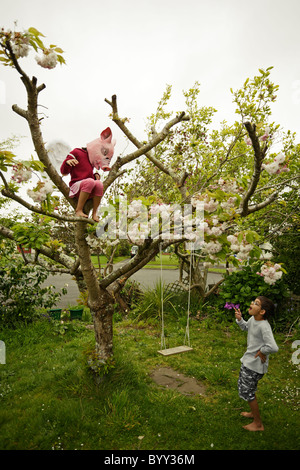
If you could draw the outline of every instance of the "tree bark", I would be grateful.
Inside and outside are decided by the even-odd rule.
[[[101,289],[100,297],[98,303],[94,306],[94,310],[91,310],[93,317],[94,327],[95,333],[96,351],[97,359],[102,362],[106,362],[110,358],[113,356],[113,314],[114,310],[113,305],[111,301],[111,297],[108,292]]]
[[[96,354],[98,361],[105,362],[113,356],[113,324],[112,326],[114,297],[110,294],[106,288],[100,287],[96,270],[93,265],[91,259],[90,249],[86,239],[87,232],[85,222],[77,222],[75,230],[75,241],[83,275],[88,291],[88,305],[91,311],[95,330]]]

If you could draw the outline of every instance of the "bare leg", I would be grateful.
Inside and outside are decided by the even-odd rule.
[[[81,191],[79,195],[76,211],[76,215],[79,216],[86,217],[87,219],[88,215],[83,212],[83,208],[85,203],[88,199],[90,195],[90,193],[85,192]]]
[[[94,196],[93,199],[93,208],[92,217],[94,221],[99,222],[99,219],[97,215],[97,211],[100,204],[101,198],[100,196]]]
[[[244,426],[243,425],[244,429],[251,431],[264,431],[264,428],[261,419],[257,400],[255,397],[255,399],[249,402],[248,401],[251,410],[251,414],[250,412],[247,417],[253,417],[253,422],[248,425]],[[246,416],[246,414],[243,415]]]

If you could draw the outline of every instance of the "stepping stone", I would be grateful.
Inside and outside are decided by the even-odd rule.
[[[174,389],[181,393],[185,395],[200,395],[205,396],[205,388],[203,384],[202,384],[194,378],[186,376],[176,371],[171,368],[165,367],[157,369],[151,374],[151,379],[159,385],[169,388]]]

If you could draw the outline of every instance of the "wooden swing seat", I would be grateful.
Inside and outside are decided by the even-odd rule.
[[[174,355],[177,354],[190,351],[194,349],[193,348],[188,346],[183,345],[185,346],[180,346],[166,349],[160,350],[159,349],[158,353],[164,356]]]

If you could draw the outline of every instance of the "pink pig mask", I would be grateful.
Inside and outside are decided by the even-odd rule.
[[[110,171],[110,162],[112,157],[113,157],[116,140],[112,138],[112,133],[109,127],[102,131],[100,137],[87,144],[88,155],[91,165],[97,169],[97,170],[101,169],[104,171]]]

